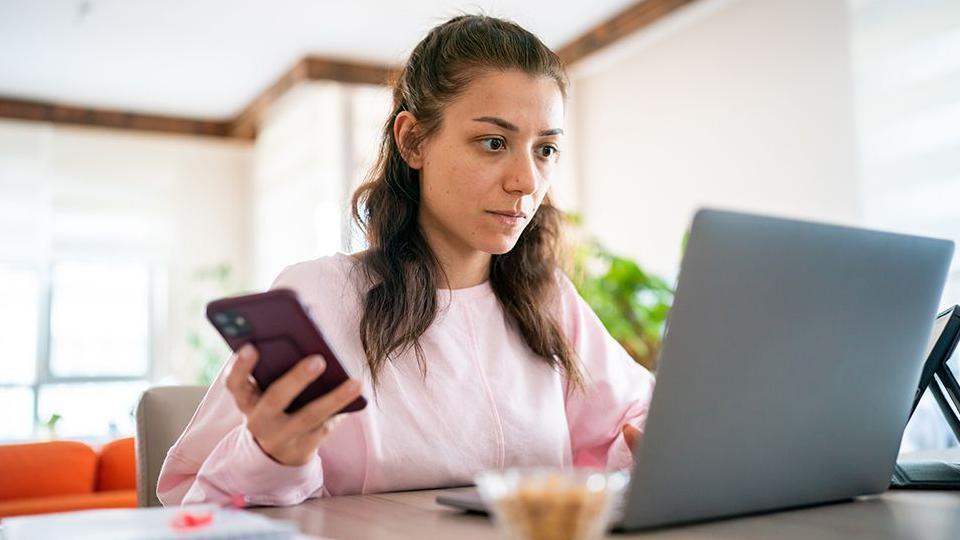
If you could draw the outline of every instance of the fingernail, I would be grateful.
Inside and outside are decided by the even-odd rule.
[[[324,367],[325,363],[322,357],[318,355],[314,355],[308,360],[307,367],[308,372],[313,373],[318,372]]]
[[[355,379],[351,379],[348,383],[348,389],[352,392],[358,391],[361,389],[361,385],[360,381]]]
[[[250,359],[253,355],[253,347],[251,344],[247,343],[240,348],[237,352],[238,356],[245,360]]]

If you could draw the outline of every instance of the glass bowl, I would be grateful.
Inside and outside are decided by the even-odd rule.
[[[502,471],[486,471],[474,477],[478,490],[497,522],[514,540],[595,540],[602,537],[609,528],[613,508],[619,503],[630,476],[623,472],[608,472],[594,469],[516,468]]]

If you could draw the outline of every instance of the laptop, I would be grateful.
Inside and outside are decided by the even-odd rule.
[[[908,418],[954,248],[951,241],[703,208],[694,217],[661,350],[657,378],[644,436],[635,449],[632,475],[615,529],[636,530],[835,502],[884,491],[889,486],[902,434]],[[442,493],[438,503],[479,511],[485,509],[474,491]]]

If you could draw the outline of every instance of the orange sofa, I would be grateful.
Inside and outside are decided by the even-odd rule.
[[[109,442],[97,451],[82,442],[70,441],[56,441],[20,444],[0,445],[0,518],[20,515],[49,513],[98,508],[137,507],[134,439],[130,437]]]

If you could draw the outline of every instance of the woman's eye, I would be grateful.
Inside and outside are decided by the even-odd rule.
[[[555,158],[559,152],[558,148],[552,145],[543,145],[540,149],[541,156],[545,158]]]
[[[501,150],[505,147],[505,143],[502,139],[498,138],[488,138],[480,140],[486,150],[492,151],[496,152]]]

